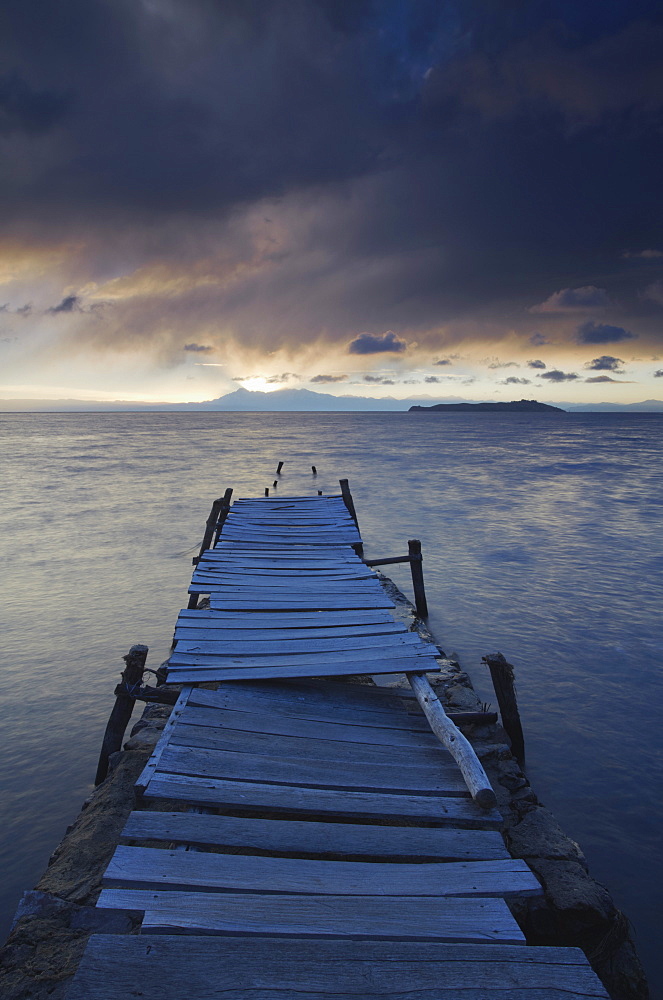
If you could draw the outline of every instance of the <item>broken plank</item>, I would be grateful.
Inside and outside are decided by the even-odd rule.
[[[488,860],[506,859],[510,856],[499,831],[461,830],[410,826],[406,827],[259,819],[177,812],[133,811],[122,832],[123,839],[189,843],[195,845],[269,851],[279,855],[331,854],[345,856],[367,856],[379,858],[409,858],[422,857],[432,860]]]
[[[145,911],[141,934],[181,929],[191,933],[245,933],[319,937],[408,939],[483,943],[487,940],[512,943],[523,941],[522,934],[503,899],[439,898],[368,897],[283,895],[276,897],[229,893],[206,893],[203,906],[198,893],[115,889],[104,889],[98,906]]]
[[[496,810],[486,811],[479,808],[469,797],[439,796],[363,792],[207,778],[185,775],[156,773],[143,793],[147,799],[170,799],[193,804],[254,811],[264,816],[268,813],[276,815],[301,813],[342,817],[355,821],[363,819],[400,821],[407,820],[422,820],[464,828],[499,829],[502,824],[501,814]]]
[[[541,886],[525,862],[519,859],[407,864],[333,861],[185,851],[118,845],[103,876],[102,886],[122,886],[135,888],[193,890],[206,893],[220,891],[271,894],[299,895],[426,897],[498,897],[542,895]]]
[[[156,772],[243,781],[259,781],[271,783],[323,788],[351,788],[366,792],[408,794],[439,796],[467,796],[467,789],[457,769],[441,754],[438,766],[423,766],[402,767],[396,762],[378,764],[343,760],[341,768],[334,760],[310,759],[295,757],[279,757],[269,754],[202,749],[169,743],[163,750]]]

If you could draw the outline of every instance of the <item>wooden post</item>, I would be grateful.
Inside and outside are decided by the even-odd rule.
[[[140,688],[149,647],[142,645],[133,645],[124,659],[126,666],[122,674],[122,682],[116,689],[116,701],[108,721],[102,744],[94,785],[98,785],[107,777],[109,756],[121,748],[123,737],[136,700],[132,693]]]
[[[280,475],[283,467],[284,463],[283,461],[279,461],[276,472],[277,475]]]
[[[407,678],[422,709],[434,733],[449,751],[458,765],[474,801],[484,809],[494,808],[498,801],[486,774],[470,743],[447,716],[428,679],[422,674],[408,673]]]
[[[276,488],[278,484],[278,480],[274,480],[272,484],[273,487]]]
[[[311,467],[312,473],[315,477],[317,474],[317,469],[315,465],[312,465]]]
[[[359,528],[357,516],[352,496],[349,487],[348,479],[341,479],[339,482],[341,489],[342,498],[358,530]],[[363,543],[359,542],[352,545],[353,549],[360,558],[363,558]]]
[[[422,619],[428,617],[428,610],[423,577],[421,545],[420,540],[413,539],[408,541],[408,548],[415,602],[417,612]]]
[[[225,490],[225,492],[217,521],[215,534],[213,542],[213,546],[215,546],[230,509],[230,503],[233,491],[232,487]]]
[[[523,732],[518,709],[516,696],[514,668],[504,657],[501,653],[487,655],[481,658],[488,666],[499,707],[503,726],[511,742],[511,748],[514,755],[519,761],[524,760],[525,753]]]
[[[342,479],[339,481],[343,500],[357,528],[359,529],[357,516],[352,496],[349,487],[348,479]]]
[[[264,491],[264,495],[265,497],[269,497],[269,488],[265,488]]]
[[[214,501],[210,514],[207,520],[205,532],[198,556],[192,560],[193,565],[197,565],[204,551],[216,543],[219,533],[228,513],[233,489],[227,488],[223,497]],[[192,593],[189,598],[187,609],[195,609],[198,603],[199,593]]]

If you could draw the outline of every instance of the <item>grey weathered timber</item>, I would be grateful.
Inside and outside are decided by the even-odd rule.
[[[184,686],[169,716],[161,736],[136,783],[136,788],[139,792],[145,787],[153,776],[155,772],[162,754],[167,747],[170,736],[177,724],[191,692],[191,687]]]
[[[210,593],[210,602],[212,609],[240,612],[249,611],[279,611],[290,612],[294,610],[309,611],[327,610],[384,609],[396,606],[388,598],[375,595],[338,597],[315,595],[290,599],[285,595],[281,597],[277,595],[233,596],[226,596],[213,590],[207,585],[204,589],[191,587],[191,593]]]
[[[213,726],[183,725],[181,722],[170,738],[170,746],[195,747],[200,750],[229,750],[239,753],[264,754],[270,756],[335,761],[340,768],[345,761],[369,764],[384,764],[409,770],[415,767],[422,780],[425,774],[439,776],[441,772],[455,775],[461,788],[458,770],[449,754],[437,747],[423,747],[410,746],[399,751],[398,747],[366,741],[328,740],[311,736],[279,736],[269,733],[232,729],[219,729]]]
[[[432,897],[454,896],[497,897],[542,895],[541,886],[524,861],[515,859],[437,863],[399,864],[300,859],[231,854],[193,852],[121,845],[116,849],[103,877],[103,885],[151,889],[165,888],[182,890],[246,892],[267,895],[273,894],[353,896]]]
[[[67,1000],[111,1000],[132,995],[138,981],[143,1000],[180,1000],[184,997],[200,1000],[217,1000],[221,995],[236,1000],[313,1000],[335,997],[371,1000],[486,1000],[487,996],[499,1000],[610,1000],[579,948],[525,947],[503,943],[442,943],[438,941],[367,941],[265,938],[238,936],[228,938],[191,935],[136,936],[92,935]],[[474,903],[470,900],[446,900],[447,904]]]
[[[434,690],[425,676],[408,673],[408,680],[435,734],[452,755],[459,767],[473,799],[482,807],[491,808],[496,806],[497,800],[486,774],[471,744],[447,716]]]
[[[312,735],[308,738],[297,735],[277,735],[244,730],[223,729],[213,726],[187,725],[180,723],[170,738],[170,746],[186,746],[202,749],[255,753],[282,757],[334,761],[340,769],[345,761],[397,765],[412,773],[411,768],[416,768],[423,778],[425,771],[439,776],[441,767],[457,776],[457,769],[447,753],[441,752],[437,746],[410,746],[407,753],[399,754],[396,761],[393,745],[380,744],[368,739],[364,742],[354,741],[329,740]]]
[[[212,665],[220,667],[256,667],[292,665],[292,667],[310,667],[309,674],[313,676],[322,675],[321,667],[348,662],[357,664],[356,674],[374,672],[369,664],[388,660],[396,662],[391,672],[405,672],[409,670],[424,670],[437,671],[439,668],[435,658],[439,655],[436,648],[422,645],[390,645],[383,648],[370,646],[359,648],[281,654],[257,652],[253,655],[238,655],[231,652],[197,653],[180,651],[178,644],[168,661],[169,668],[180,665],[208,667]]]
[[[381,624],[353,625],[340,626],[285,628],[281,627],[263,628],[255,641],[290,639],[350,638],[357,636],[383,636],[407,632],[406,626],[396,622],[388,622]],[[247,639],[247,629],[234,628],[225,626],[212,620],[207,620],[207,626],[185,619],[175,627],[174,639],[188,640],[207,639],[214,641]]]
[[[466,786],[457,769],[441,759],[439,765],[400,767],[397,762],[377,763],[343,761],[341,767],[336,761],[325,759],[312,759],[223,750],[203,749],[170,743],[162,752],[158,767],[159,772],[245,781],[261,781],[313,787],[358,789],[369,792],[412,793],[423,795],[444,795],[463,796],[468,794]]]
[[[299,738],[319,739],[325,741],[389,747],[399,747],[413,752],[420,748],[427,748],[438,755],[450,759],[447,753],[423,723],[419,729],[409,726],[405,718],[401,727],[380,724],[380,717],[366,714],[361,725],[355,718],[334,722],[316,720],[314,711],[311,718],[265,713],[261,714],[258,708],[253,712],[218,711],[191,705],[182,717],[188,728],[201,727],[221,727],[231,730]],[[397,754],[394,759],[400,759],[403,755]]]
[[[244,849],[251,851],[267,851],[282,855],[335,855],[347,857],[364,856],[380,859],[406,859],[423,858],[431,861],[508,859],[510,855],[499,832],[490,830],[464,830],[407,826],[408,827],[247,818],[179,812],[133,811],[130,815],[122,834],[122,839],[189,843],[194,845]]]
[[[183,664],[176,665],[168,671],[168,683],[189,684],[243,680],[279,679],[315,676],[327,677],[352,676],[358,674],[390,674],[397,671],[421,671],[432,672],[439,668],[434,665],[428,665],[424,656],[398,659],[349,660],[335,659],[316,664],[309,661],[290,667],[284,664],[292,661],[285,657],[283,665],[273,664],[264,666],[252,665],[219,666],[212,670],[209,665],[201,664],[188,666]]]
[[[314,896],[270,896],[228,893],[207,893],[202,906],[199,893],[116,889],[102,890],[98,906],[136,910],[144,909],[142,933],[171,932],[175,929],[206,934],[250,933],[291,936],[372,938],[433,939],[438,941],[515,943],[523,940],[521,932],[502,899],[433,898]]]
[[[415,650],[434,656],[438,654],[436,647],[423,643],[416,633],[404,631],[374,635],[328,636],[298,636],[275,640],[262,634],[259,638],[246,637],[234,638],[225,635],[219,638],[199,639],[182,637],[177,640],[176,653],[243,656],[247,657],[297,654],[304,655],[340,651],[362,650],[376,649],[382,652],[396,650],[403,655],[414,654]]]
[[[497,810],[487,811],[481,809],[468,797],[375,793],[342,789],[311,788],[293,785],[238,781],[156,772],[144,792],[146,799],[170,799],[199,805],[256,811],[262,815],[306,814],[324,816],[336,816],[348,819],[421,820],[462,828],[499,829],[503,823],[501,815]]]
[[[346,726],[374,726],[389,729],[407,729],[426,733],[431,744],[436,742],[425,719],[418,715],[411,714],[402,707],[388,701],[371,707],[358,695],[357,705],[348,704],[340,695],[336,699],[333,693],[299,690],[281,691],[277,688],[258,687],[257,681],[249,686],[243,684],[229,683],[215,691],[196,689],[192,691],[188,702],[190,706],[202,706],[212,709],[222,709],[233,712],[236,716],[219,717],[218,723],[211,721],[205,724],[229,725],[233,728],[248,728],[236,724],[249,713],[258,720],[256,731],[272,731],[259,729],[265,718],[280,716],[296,719],[308,719]],[[264,686],[270,682],[261,682]]]
[[[230,624],[235,629],[309,628],[313,626],[319,628],[347,625],[354,625],[394,623],[393,617],[387,610],[377,609],[328,611],[278,612],[247,612],[240,614],[221,610],[201,609],[184,609],[178,614],[177,624],[184,625],[190,623],[215,623],[215,627],[225,627]]]

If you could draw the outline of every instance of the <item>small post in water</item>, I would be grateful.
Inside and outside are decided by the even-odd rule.
[[[284,463],[283,461],[279,461],[276,472],[277,475],[280,475],[283,467]]]
[[[488,666],[499,707],[503,726],[511,742],[511,748],[514,755],[519,761],[523,761],[525,756],[524,737],[516,697],[514,668],[500,652],[487,655],[481,658]]]
[[[122,674],[122,682],[116,689],[116,702],[109,719],[104,736],[94,785],[99,785],[107,776],[109,758],[111,754],[120,750],[125,731],[133,710],[135,702],[132,692],[139,688],[143,677],[148,650],[147,646],[138,644],[131,647],[128,654],[123,657],[126,667]]]
[[[422,619],[428,617],[428,610],[424,584],[422,564],[423,560],[421,549],[421,542],[417,539],[412,539],[408,541],[408,550],[415,601],[415,605],[417,612]]]
[[[269,497],[269,488],[265,488],[264,492],[264,496],[267,497]]]
[[[316,476],[317,474],[317,469],[315,465],[312,465],[311,468],[313,476]]]

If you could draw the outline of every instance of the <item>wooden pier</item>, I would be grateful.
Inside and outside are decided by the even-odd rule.
[[[545,1000],[608,996],[579,949],[528,947],[506,901],[543,892],[526,863],[510,857],[499,831],[502,821],[486,776],[469,743],[444,714],[425,675],[438,671],[439,649],[395,619],[394,606],[373,570],[364,562],[356,517],[346,483],[339,496],[259,498],[217,503],[191,583],[189,606],[178,617],[166,681],[182,688],[162,736],[137,784],[137,804],[106,872],[98,908],[141,912],[140,935],[92,935],[68,996],[69,1000],[139,996],[148,1000],[315,1000],[348,997],[430,1000],[437,998]],[[351,675],[405,674],[412,687],[386,688],[347,682]],[[209,607],[198,608],[200,595],[209,596]]]

